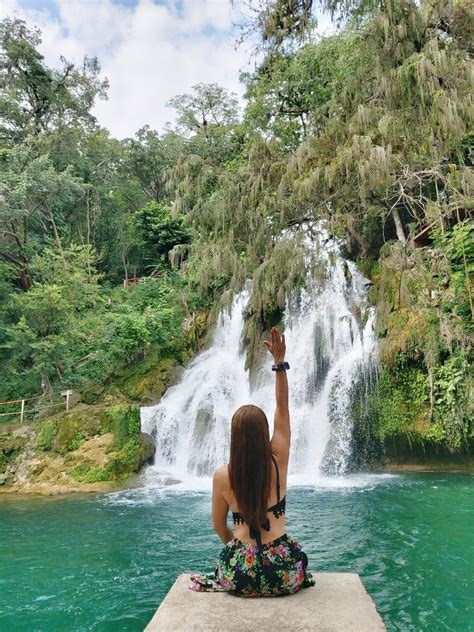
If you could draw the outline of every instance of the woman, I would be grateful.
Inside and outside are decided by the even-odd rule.
[[[290,424],[288,404],[288,385],[286,371],[290,366],[285,361],[285,338],[276,328],[272,328],[270,341],[263,342],[274,358],[273,369],[276,375],[276,405],[273,436],[270,441],[268,422],[265,413],[258,407],[251,405],[243,405],[233,414],[231,430],[231,451],[229,465],[217,469],[213,476],[212,515],[213,527],[225,545],[220,555],[216,570],[211,574],[192,574],[190,588],[197,591],[225,591],[237,595],[250,597],[286,595],[315,584],[311,574],[307,572],[307,558],[296,541],[285,533],[285,500],[290,443]],[[234,533],[227,527],[227,518],[229,508],[233,513]]]

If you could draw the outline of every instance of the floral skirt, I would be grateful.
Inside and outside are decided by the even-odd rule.
[[[220,553],[216,569],[213,573],[205,574],[192,574],[189,589],[197,591],[207,591],[228,592],[235,595],[247,597],[276,596],[285,595],[297,592],[301,588],[313,586],[315,582],[312,576],[307,570],[308,558],[297,541],[286,534],[269,543],[263,544],[260,553],[257,546],[234,539],[229,542]]]

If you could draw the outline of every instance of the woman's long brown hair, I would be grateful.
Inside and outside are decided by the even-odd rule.
[[[267,418],[263,410],[253,405],[243,405],[232,416],[231,433],[231,444],[229,468],[229,475],[231,488],[235,496],[241,516],[250,529],[259,530],[267,519],[267,504],[270,496],[271,478],[271,448]]]

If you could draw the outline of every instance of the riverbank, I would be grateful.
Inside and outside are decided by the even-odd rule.
[[[386,439],[382,447],[381,454],[371,465],[371,471],[378,472],[396,473],[403,472],[419,472],[474,473],[474,456],[472,444],[465,446],[464,451],[452,453],[444,447],[428,441],[423,442],[420,436],[416,441],[398,437],[392,437]]]
[[[52,482],[38,483],[31,483],[23,486],[7,485],[0,486],[0,503],[2,499],[15,500],[28,499],[59,498],[72,497],[77,498],[90,496],[120,492],[136,489],[142,486],[139,473],[133,473],[128,476],[119,480],[98,482],[94,483],[77,483],[69,482],[63,485]]]
[[[58,495],[73,492],[103,492],[116,490],[131,486],[131,482],[143,465],[153,459],[155,448],[152,438],[140,430],[140,407],[128,404],[117,404],[112,406],[103,405],[78,407],[70,412],[57,415],[44,420],[38,420],[29,425],[13,425],[0,429],[0,493],[44,495]]]
[[[434,473],[451,473],[474,474],[474,457],[470,457],[461,462],[447,462],[443,460],[437,461],[428,461],[423,463],[417,462],[393,462],[372,466],[371,471],[375,473],[415,473],[419,472]]]

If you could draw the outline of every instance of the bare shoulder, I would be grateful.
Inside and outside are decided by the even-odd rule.
[[[229,480],[228,469],[227,465],[225,465],[215,470],[213,477],[213,484],[224,491],[229,485]]]

